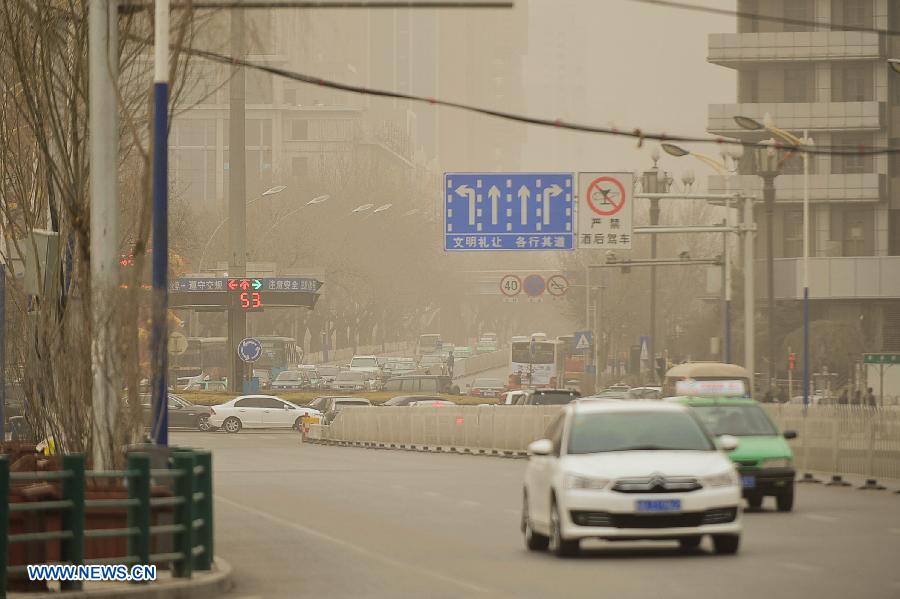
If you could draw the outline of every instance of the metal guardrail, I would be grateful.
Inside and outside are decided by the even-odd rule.
[[[795,463],[798,469],[828,472],[841,475],[852,474],[876,478],[891,478],[900,479],[900,409],[890,407],[885,409],[854,405],[811,406],[805,410],[802,405],[788,405],[766,404],[765,409],[782,430],[796,430],[799,438],[790,442],[795,454]]]
[[[213,492],[211,454],[206,451],[174,450],[168,469],[150,469],[150,455],[135,452],[128,455],[127,469],[114,471],[86,471],[84,455],[78,454],[62,456],[62,470],[38,472],[10,472],[10,462],[4,457],[0,458],[0,494],[6,498],[0,505],[0,599],[6,598],[7,582],[9,574],[22,574],[27,570],[24,564],[9,566],[9,545],[60,541],[60,564],[75,565],[108,564],[146,565],[171,562],[173,576],[190,578],[194,570],[210,570],[213,562]],[[10,483],[16,481],[39,481],[60,482],[60,500],[9,503]],[[59,530],[10,534],[10,514],[54,511],[59,513]],[[85,560],[85,541],[90,539],[123,537],[127,539],[127,555]],[[128,499],[86,499],[86,488],[88,479],[109,479],[122,481],[127,489]],[[90,509],[127,508],[127,524],[125,528],[86,529]],[[150,481],[172,479],[173,495],[169,497],[152,497]],[[153,525],[151,516],[153,508],[174,507],[174,523]],[[173,540],[174,551],[151,553],[151,538],[168,534]],[[80,590],[83,584],[78,581],[62,582],[62,590]]]
[[[529,443],[541,437],[553,416],[558,413],[559,406],[457,406],[432,408],[380,407],[345,408],[331,425],[311,425],[305,440],[315,442],[403,448],[438,448],[443,451],[502,454],[524,454]],[[859,406],[815,406],[803,411],[803,406],[766,404],[765,408],[782,430],[796,430],[799,437],[791,442],[798,470],[811,470],[841,474],[853,474],[876,478],[900,478],[900,409],[876,409]]]

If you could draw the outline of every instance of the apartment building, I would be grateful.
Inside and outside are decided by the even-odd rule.
[[[768,113],[776,126],[802,137],[805,130],[818,146],[900,147],[900,75],[891,71],[885,59],[900,56],[900,39],[871,33],[748,18],[738,18],[737,33],[711,34],[708,49],[708,61],[738,71],[737,103],[709,106],[708,130],[714,134],[757,141],[769,136],[740,129],[733,118],[740,115],[762,121]],[[860,322],[870,351],[900,351],[900,156],[815,156],[810,159],[810,290],[812,318]],[[803,201],[804,180],[802,159],[787,160],[775,183],[777,192],[774,224],[775,294],[778,301],[802,299]],[[739,12],[817,23],[835,23],[851,27],[900,28],[900,3],[892,0],[738,0]],[[755,154],[748,151],[739,165],[739,186],[744,190],[762,197],[762,179],[756,175]],[[758,226],[756,257],[766,259],[766,222],[761,204],[755,213]],[[721,177],[710,178],[710,190],[723,192],[725,185]]]

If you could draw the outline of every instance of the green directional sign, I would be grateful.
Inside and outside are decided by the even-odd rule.
[[[864,355],[864,363],[869,364],[900,364],[900,354],[894,353],[895,354],[885,353],[868,353]]]

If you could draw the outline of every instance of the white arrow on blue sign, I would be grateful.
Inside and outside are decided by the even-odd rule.
[[[572,250],[574,246],[574,218],[573,175],[569,173],[445,173],[444,189],[445,211],[444,235],[446,251],[513,250]]]
[[[262,347],[260,341],[254,338],[244,338],[238,346],[238,354],[242,361],[249,363],[256,362],[261,357],[262,351]]]
[[[574,335],[573,344],[573,350],[579,352],[590,349],[593,344],[593,336],[592,331],[576,331]]]

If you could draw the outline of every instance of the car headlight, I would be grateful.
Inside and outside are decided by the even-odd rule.
[[[792,460],[789,458],[775,458],[773,459],[767,459],[762,461],[761,466],[764,468],[788,468],[792,466]]]
[[[703,478],[704,486],[713,487],[721,487],[736,486],[738,483],[738,478],[737,473],[733,470]]]
[[[565,478],[565,486],[569,489],[596,490],[602,490],[609,484],[609,480],[600,478],[595,478],[572,474],[568,474]]]

